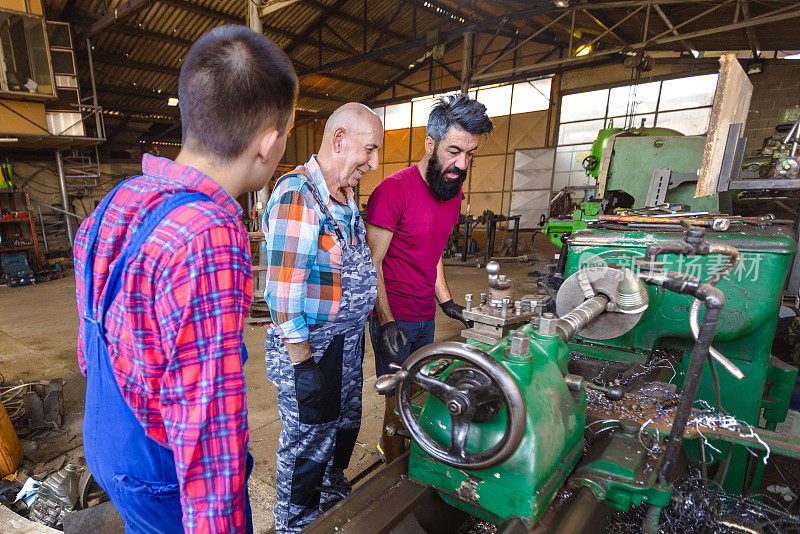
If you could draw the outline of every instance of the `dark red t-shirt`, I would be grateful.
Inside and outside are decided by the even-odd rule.
[[[416,164],[383,178],[370,196],[367,206],[367,222],[391,230],[393,237],[383,261],[383,273],[389,305],[395,319],[409,321],[428,320],[435,316],[436,306],[434,289],[436,278],[436,268],[454,225],[458,222],[462,193],[447,201],[439,201],[433,197]]]

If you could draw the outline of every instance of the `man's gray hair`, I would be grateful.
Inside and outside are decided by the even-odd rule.
[[[477,135],[487,135],[493,131],[493,123],[487,114],[485,105],[463,94],[440,97],[433,106],[429,115],[426,133],[437,142],[443,140],[451,126],[455,125],[466,132]]]

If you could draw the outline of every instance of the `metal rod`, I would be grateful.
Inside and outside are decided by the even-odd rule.
[[[661,7],[655,4],[654,8],[659,16],[662,20],[672,32],[676,37],[680,35],[677,30],[674,29],[674,26],[670,20],[661,8]],[[689,42],[684,39],[679,41],[689,53],[694,57],[697,52],[692,43]],[[647,40],[646,36],[643,41]]]
[[[49,252],[44,224],[41,211],[41,204],[37,204],[37,208],[39,216],[39,219],[42,231],[42,235],[46,254],[48,252]]]
[[[568,55],[571,56],[573,51],[573,44],[575,28],[576,11],[574,9],[572,12],[570,31],[570,35],[568,49]]]
[[[512,48],[503,52],[488,65],[482,68],[477,74],[482,74],[488,71],[492,67],[501,59],[510,53],[515,51],[525,44],[539,35],[552,25],[556,23],[567,15],[570,12],[566,11],[555,18],[531,35],[527,37]],[[573,20],[575,13],[573,10]]]
[[[512,236],[512,250],[511,257],[517,257],[518,247],[518,241],[520,222],[520,217],[515,217],[515,224]]]
[[[69,213],[69,204],[67,192],[66,178],[64,170],[61,150],[56,149],[55,153],[60,189],[61,199],[65,210]],[[65,215],[65,220],[67,235],[71,247],[73,243],[73,235],[72,222],[69,216]]]
[[[560,318],[557,324],[557,328],[562,337],[566,341],[571,340],[577,332],[606,310],[606,306],[610,299],[604,295],[598,295],[587,300]]]
[[[461,93],[465,95],[468,94],[472,73],[472,66],[474,42],[474,32],[469,31],[464,34],[464,46],[462,63],[461,82]]]
[[[754,59],[757,59],[760,55],[760,46],[757,38],[752,28],[753,27],[746,27],[746,32],[753,56]],[[743,0],[741,4],[742,12],[743,16],[746,21],[750,19],[750,14],[748,0]]]
[[[96,133],[97,137],[105,140],[105,133],[102,127],[100,113],[98,113],[99,105],[97,96],[96,83],[93,64],[93,58],[91,42],[89,38],[86,39],[86,44],[88,60],[88,64],[91,84],[93,102],[97,132]]]
[[[627,15],[611,27],[591,41],[587,46],[591,46],[598,41],[603,37],[608,34],[613,35],[619,39],[613,32],[613,30],[640,11],[645,7],[641,6]],[[629,46],[624,41],[623,42],[624,46]]]
[[[464,225],[464,235],[463,239],[464,239],[462,250],[462,256],[461,261],[466,263],[467,256],[469,252],[470,224],[470,217],[469,215],[465,218]]]

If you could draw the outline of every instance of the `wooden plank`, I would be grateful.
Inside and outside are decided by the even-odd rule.
[[[723,54],[720,59],[721,66],[714,99],[705,148],[701,163],[695,197],[707,196],[716,192],[730,124],[740,123],[744,126],[748,113],[753,87],[746,74],[740,65],[735,54]]]

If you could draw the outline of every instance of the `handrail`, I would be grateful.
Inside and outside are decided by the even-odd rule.
[[[86,218],[62,209],[60,209],[42,202],[36,201],[35,202],[40,205],[44,206],[58,212],[75,217],[81,221],[85,220]]]

